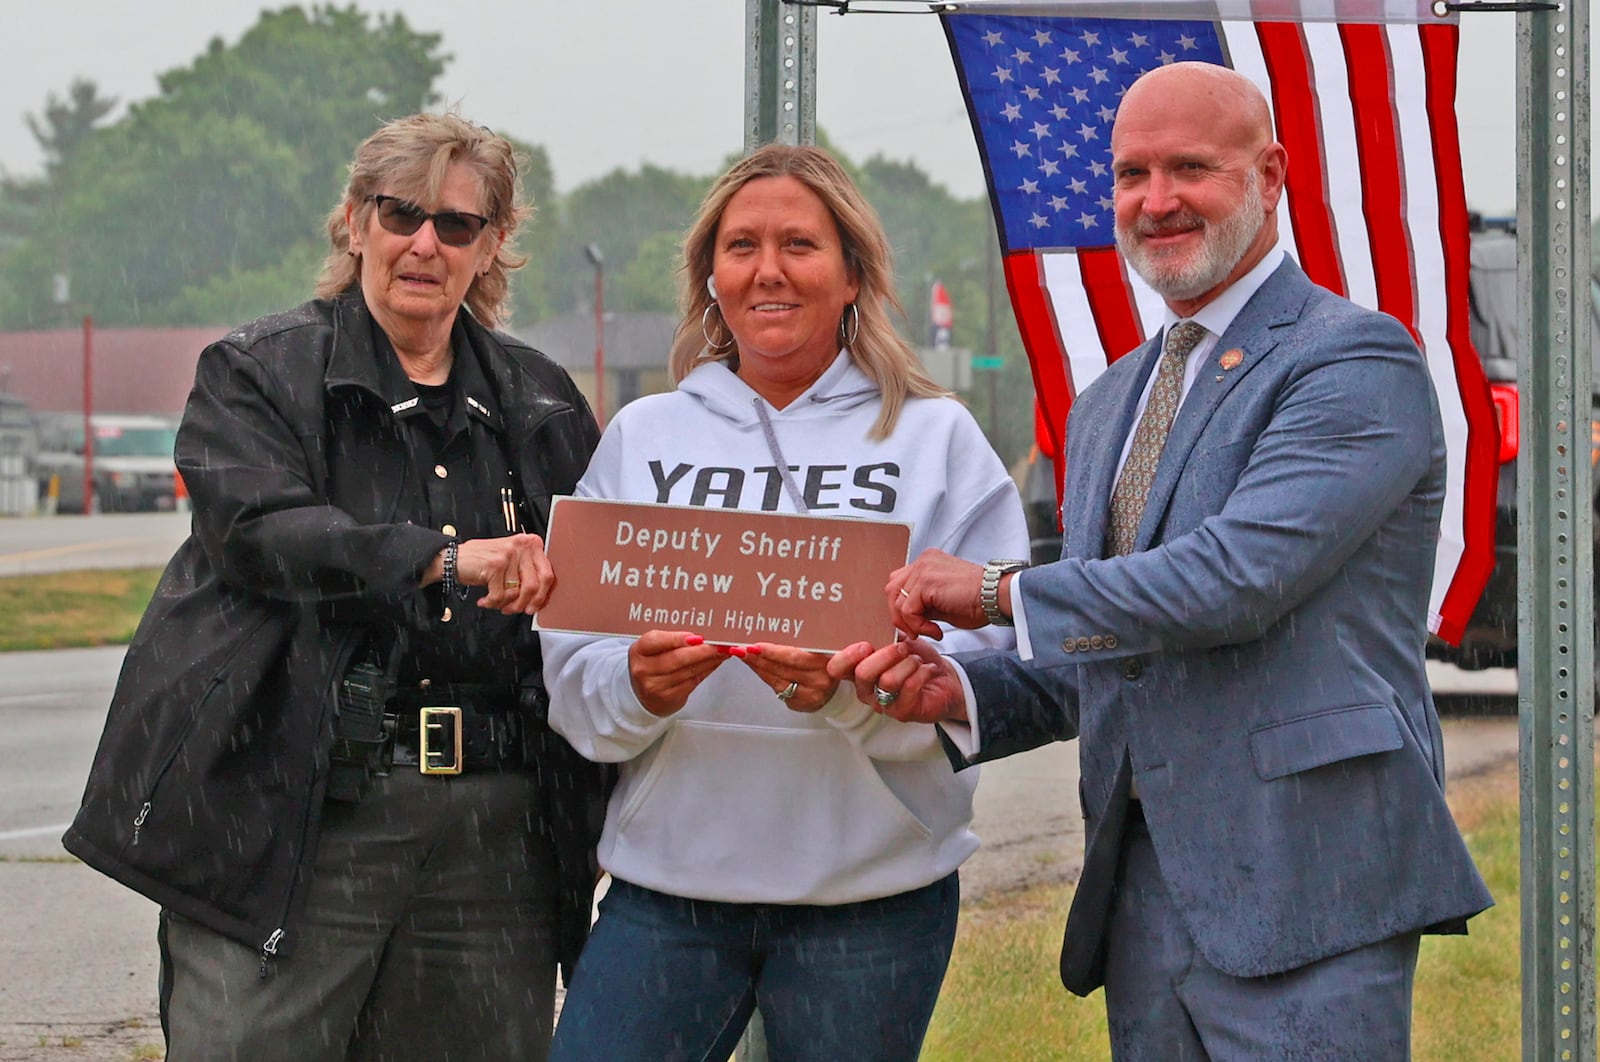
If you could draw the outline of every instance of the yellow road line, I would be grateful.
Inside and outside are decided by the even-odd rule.
[[[126,538],[74,544],[16,553],[0,554],[0,564],[33,560],[109,548],[137,545],[158,540],[151,538]]]

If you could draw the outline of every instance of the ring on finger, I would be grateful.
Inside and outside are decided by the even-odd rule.
[[[503,582],[504,589],[517,589],[521,585],[520,580],[514,579],[508,579]]]
[[[899,591],[899,596],[903,598],[908,598],[911,596],[906,588],[902,587]]]
[[[787,702],[795,696],[799,689],[799,685],[797,681],[792,681],[784,689],[775,691],[777,698],[781,701]]]
[[[874,693],[877,704],[881,707],[888,707],[896,701],[899,695],[898,691],[888,691],[875,684],[874,687]]]

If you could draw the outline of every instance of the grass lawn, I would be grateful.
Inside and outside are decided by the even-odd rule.
[[[0,651],[52,649],[127,643],[130,639],[159,579],[159,568],[66,571],[0,578]]]
[[[951,966],[922,1056],[923,1062],[1021,1062],[1065,1060],[1099,1062],[1109,1058],[1102,992],[1080,1000],[1061,988],[1056,969],[1064,917],[1071,898],[1071,887],[1048,887],[964,907]],[[1506,1062],[1520,1057],[1520,960],[1518,775],[1515,763],[1452,786],[1451,806],[1498,905],[1473,920],[1468,937],[1424,937],[1417,977],[1413,1044],[1415,1062]]]

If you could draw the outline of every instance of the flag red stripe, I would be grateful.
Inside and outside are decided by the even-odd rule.
[[[1134,298],[1121,256],[1112,248],[1079,250],[1078,257],[1087,297],[1091,306],[1102,347],[1106,353],[1108,363],[1113,362],[1143,342],[1143,331],[1134,309]]]
[[[1440,237],[1444,247],[1447,329],[1461,402],[1469,425],[1463,484],[1463,554],[1440,606],[1440,637],[1458,644],[1494,565],[1494,516],[1496,507],[1498,428],[1486,378],[1471,339],[1468,300],[1470,241],[1459,139],[1455,119],[1458,28],[1450,25],[1434,25],[1419,28],[1439,201]]]
[[[1289,214],[1301,267],[1314,282],[1340,295],[1348,295],[1334,234],[1334,225],[1328,199],[1326,169],[1308,52],[1300,26],[1288,23],[1258,23],[1257,32],[1271,81],[1278,139],[1284,146],[1289,158],[1286,184],[1289,195]]]
[[[1384,27],[1371,25],[1345,25],[1339,30],[1346,61],[1348,88],[1354,122],[1363,207],[1379,309],[1402,322],[1419,342],[1412,256],[1400,170],[1402,163],[1396,112],[1393,105],[1394,77]]]
[[[1066,419],[1074,394],[1059,332],[1045,282],[1039,256],[1030,250],[1008,254],[1003,260],[1006,283],[1024,347],[1029,359],[1037,398],[1043,414],[1036,424],[1046,432],[1037,439],[1041,450],[1055,459],[1062,453],[1062,438]]]

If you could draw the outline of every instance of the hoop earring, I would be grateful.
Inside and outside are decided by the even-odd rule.
[[[720,309],[716,301],[709,303],[702,315],[702,333],[708,348],[714,351],[723,351],[733,346],[736,340],[730,335],[726,342],[719,344],[713,340],[709,332],[709,318],[712,310],[718,310],[720,317]]]
[[[839,330],[843,345],[848,348],[852,347],[859,334],[860,328],[860,313],[856,303],[851,303],[846,306],[842,315]]]

